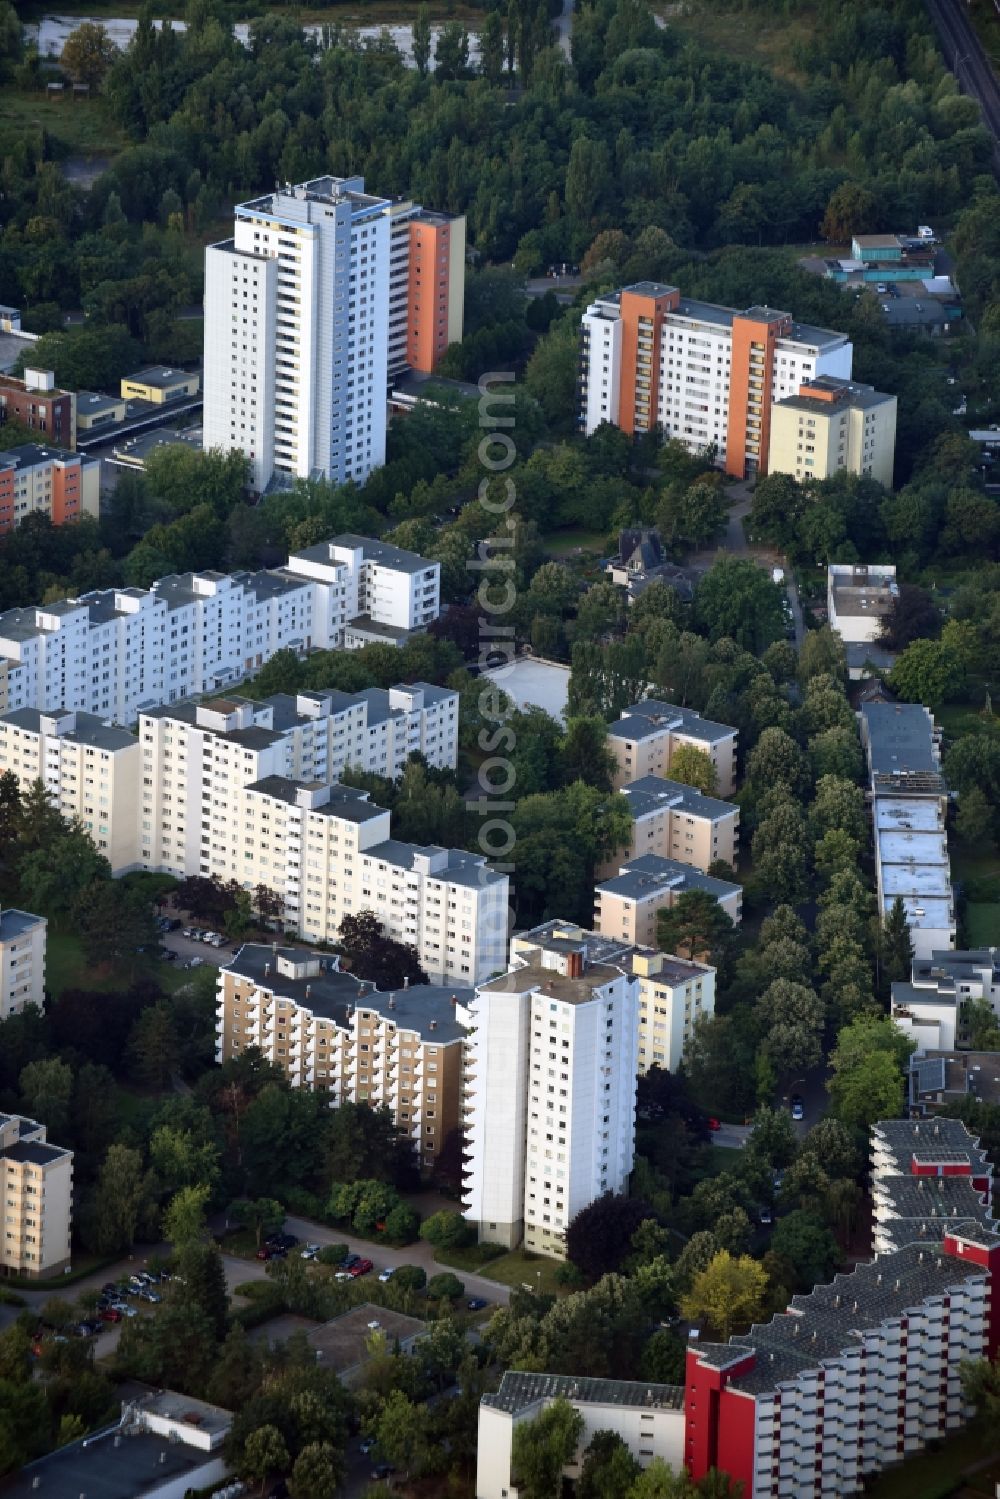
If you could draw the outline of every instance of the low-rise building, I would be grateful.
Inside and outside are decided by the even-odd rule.
[[[709,876],[679,861],[655,855],[643,855],[621,866],[617,874],[602,881],[595,889],[595,930],[602,935],[638,946],[656,946],[656,915],[660,909],[671,909],[685,890],[701,889],[711,893],[734,925],[739,925],[742,915],[742,886]]]
[[[0,1022],[32,1006],[42,1012],[45,996],[45,966],[47,923],[46,918],[12,908],[4,908],[0,913]]]
[[[618,872],[622,863],[649,854],[669,858],[707,872],[712,863],[721,860],[734,867],[736,860],[740,811],[735,804],[705,795],[690,786],[654,775],[647,775],[620,788],[627,801],[633,821],[630,848],[602,864],[598,871],[599,879]]]
[[[909,981],[895,981],[891,987],[890,1013],[896,1024],[916,1043],[915,1058],[932,1051],[953,1052],[962,1031],[962,1006],[974,1000],[986,1001],[1000,1018],[1000,954],[996,948],[934,951],[927,957],[914,957]]]
[[[119,1420],[77,1441],[69,1443],[28,1465],[3,1484],[4,1499],[28,1499],[41,1494],[57,1499],[77,1499],[78,1495],[99,1495],[101,1499],[183,1499],[186,1494],[214,1491],[229,1472],[222,1448],[232,1422],[232,1413],[192,1397],[162,1389],[123,1403]]]
[[[126,401],[141,400],[154,405],[163,405],[198,395],[200,387],[200,376],[197,372],[193,373],[161,366],[151,366],[121,379],[120,394]]]
[[[45,1125],[21,1116],[0,1114],[0,1187],[5,1205],[5,1232],[0,1241],[0,1273],[30,1277],[47,1276],[65,1269],[70,1263],[73,1186],[73,1152],[47,1142]]]
[[[77,429],[80,434],[92,434],[102,429],[125,421],[128,403],[124,397],[84,390],[77,392]]]
[[[76,394],[56,387],[53,372],[25,367],[23,380],[7,374],[0,374],[0,426],[10,418],[39,434],[40,440],[71,451],[76,449]]]
[[[673,1072],[679,1066],[699,1020],[714,1015],[716,970],[708,965],[684,959],[646,947],[640,947],[585,930],[572,923],[553,920],[511,938],[511,962],[534,958],[547,967],[555,954],[560,958],[579,953],[582,959],[619,966],[638,981],[638,1034],[637,1067],[641,1075],[654,1066]]]
[[[608,745],[618,764],[614,779],[616,789],[650,775],[669,776],[673,754],[682,746],[692,746],[707,753],[715,770],[718,794],[729,797],[735,789],[737,730],[702,718],[696,711],[655,699],[645,699],[626,709],[618,720],[608,727]]]
[[[605,572],[613,583],[626,589],[629,605],[653,584],[660,583],[674,589],[683,602],[690,602],[693,597],[694,587],[690,574],[681,567],[666,558],[658,531],[653,528],[624,528],[619,534],[619,553],[606,564]]]
[[[909,1065],[907,1099],[911,1116],[921,1118],[931,1117],[950,1105],[959,1104],[968,1099],[993,1105],[1000,1105],[1000,1051],[926,1050],[915,1053]]]
[[[296,949],[244,944],[229,964],[219,970],[216,1059],[222,1063],[254,1046],[286,1073],[292,1086],[326,1091],[332,1107],[347,1101],[389,1107],[401,1133],[412,1139],[421,1168],[430,1169],[448,1137],[461,1123],[462,1051],[466,1032],[455,1016],[472,999],[472,990],[418,984],[385,994],[340,968],[338,958]]]
[[[484,1395],[480,1403],[477,1450],[476,1499],[518,1499],[523,1492],[512,1469],[512,1451],[515,1428],[523,1422],[536,1420],[556,1399],[566,1400],[583,1419],[583,1430],[577,1452],[564,1469],[564,1478],[579,1479],[584,1451],[597,1432],[614,1432],[625,1444],[635,1461],[644,1469],[657,1457],[678,1471],[684,1461],[684,1387],[571,1376],[506,1371],[496,1393]]]
[[[887,488],[892,488],[895,443],[897,398],[853,381],[825,375],[802,384],[797,393],[777,401],[772,408],[768,464],[768,472],[789,474],[802,481],[830,479],[842,472],[873,479]]]
[[[863,703],[860,715],[861,740],[867,754],[875,843],[878,908],[884,919],[898,898],[902,903],[908,922],[915,956],[922,959],[955,945],[957,926],[945,827],[947,792],[940,768],[940,736],[930,711],[921,705],[874,700]]]
[[[556,944],[516,960],[510,971],[476,988],[474,999],[457,1010],[457,1018],[471,1033],[465,1052],[464,1100],[467,1153],[463,1210],[481,1240],[517,1246],[555,1258],[566,1257],[566,1230],[578,1213],[603,1194],[624,1192],[634,1160],[639,981],[618,964],[591,961],[584,950],[564,951]]]
[[[73,523],[85,516],[98,519],[100,507],[101,464],[98,458],[32,444],[25,444],[0,452],[0,536],[14,529],[31,514],[45,515],[54,526]]]
[[[879,640],[884,622],[899,595],[895,565],[848,564],[830,564],[827,569],[827,605],[829,626],[847,643],[871,643]]]

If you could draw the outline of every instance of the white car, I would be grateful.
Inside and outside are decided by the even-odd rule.
[[[347,1271],[337,1271],[334,1277],[335,1281],[340,1282],[347,1282],[352,1280],[355,1278]]]
[[[387,1267],[378,1274],[378,1281],[382,1283],[388,1283],[393,1277],[395,1273],[395,1267]]]
[[[197,955],[188,960],[186,966],[190,969],[194,969],[203,965],[205,960]]]
[[[308,1244],[300,1251],[300,1257],[306,1260],[312,1260],[316,1258],[322,1247],[318,1244]]]

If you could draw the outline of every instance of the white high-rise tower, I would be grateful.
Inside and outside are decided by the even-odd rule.
[[[362,178],[320,177],[235,206],[234,237],[206,250],[204,397],[204,447],[243,451],[250,461],[252,487],[262,492],[270,482],[318,475],[336,482],[364,479],[385,457],[390,246],[389,201],[365,193]]]

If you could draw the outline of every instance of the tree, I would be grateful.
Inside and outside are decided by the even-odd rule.
[[[706,1268],[695,1275],[689,1292],[680,1299],[682,1314],[691,1321],[704,1320],[723,1342],[727,1341],[736,1326],[749,1325],[763,1314],[768,1284],[766,1272],[758,1262],[745,1255],[735,1258],[723,1250],[716,1254]]]
[[[148,1184],[144,1175],[141,1152],[120,1144],[109,1147],[88,1205],[89,1228],[88,1237],[97,1253],[106,1254],[131,1249],[148,1195]]]
[[[586,1448],[580,1473],[575,1489],[575,1499],[621,1499],[642,1470],[619,1433],[608,1430],[597,1430]]]
[[[733,922],[714,895],[708,891],[694,889],[683,892],[670,909],[662,908],[657,912],[657,944],[660,950],[701,961],[707,953],[709,961],[714,961],[733,934]]]
[[[75,822],[62,825],[58,834],[44,845],[23,855],[18,862],[17,873],[21,896],[27,908],[57,921],[65,920],[73,911],[83,892],[96,881],[110,880],[110,866],[105,858],[98,853],[91,838],[81,824]]]
[[[339,941],[350,969],[356,976],[372,983],[379,989],[395,989],[404,987],[404,980],[414,985],[428,982],[414,948],[390,938],[376,915],[371,910],[363,910],[354,915],[344,916],[340,924]]]
[[[649,1205],[637,1199],[627,1198],[608,1192],[596,1199],[574,1217],[568,1226],[566,1236],[567,1257],[585,1277],[594,1281],[606,1274],[617,1271],[632,1248],[632,1239],[641,1222],[651,1215]]]
[[[929,593],[917,585],[906,583],[899,583],[881,623],[880,642],[890,651],[902,651],[916,639],[936,637],[940,630],[941,619],[940,614]]]
[[[67,1063],[57,1058],[51,1058],[30,1063],[20,1074],[21,1099],[26,1114],[46,1126],[50,1139],[66,1140],[69,1130],[71,1101],[73,1090],[73,1071]]]
[[[86,21],[74,30],[64,43],[61,59],[63,65],[73,78],[95,90],[99,87],[117,56],[117,50],[105,27],[98,23]]]
[[[289,1484],[289,1491],[293,1499],[336,1499],[344,1471],[343,1456],[330,1442],[312,1442],[303,1447],[295,1460]]]
[[[716,770],[709,754],[693,745],[681,745],[671,757],[668,778],[691,786],[709,796],[718,795],[718,779]]]
[[[163,1229],[164,1238],[176,1248],[203,1239],[206,1229],[206,1210],[211,1190],[206,1186],[188,1186],[182,1188],[173,1196],[164,1212]]]
[[[909,980],[913,956],[913,946],[904,904],[900,897],[896,897],[893,902],[881,925],[879,935],[879,957],[883,986],[896,982]]]
[[[903,1107],[903,1071],[916,1044],[887,1017],[861,1015],[838,1033],[837,1044],[829,1059],[833,1074],[827,1084],[834,1114],[846,1125],[866,1130],[879,1118],[897,1116]]]
[[[273,1474],[286,1471],[290,1464],[290,1456],[284,1439],[279,1429],[273,1425],[264,1425],[251,1432],[247,1437],[238,1466],[239,1477],[249,1481],[260,1480],[262,1496],[266,1488],[268,1480]]]
[[[167,999],[143,1009],[133,1026],[128,1045],[131,1067],[139,1080],[148,1086],[162,1091],[168,1086],[175,1066],[178,1050],[178,1038],[171,1004]]]
[[[961,794],[955,819],[955,831],[961,839],[972,846],[989,844],[995,840],[997,825],[996,812],[984,791],[979,786],[972,786]]]
[[[88,961],[95,965],[128,961],[134,962],[137,949],[155,943],[157,934],[150,902],[140,889],[125,887],[108,879],[96,879],[81,890],[74,903],[73,916]]]
[[[869,232],[877,220],[877,205],[873,192],[855,181],[847,180],[835,188],[828,201],[820,229],[821,237],[829,243],[840,245],[850,242],[854,235]]]
[[[756,745],[747,757],[745,778],[760,792],[783,785],[792,796],[798,796],[805,790],[808,774],[805,758],[795,741],[783,730],[777,727],[769,727],[763,731]]]
[[[827,1280],[839,1257],[836,1241],[824,1223],[812,1213],[798,1209],[779,1218],[772,1235],[770,1250],[789,1262],[795,1268],[799,1289],[807,1290]]]
[[[761,1038],[761,1047],[780,1076],[788,1077],[808,1070],[820,1060],[824,1013],[820,998],[811,987],[785,979],[774,980],[760,997],[755,1008],[755,1015]]]
[[[285,1209],[279,1201],[267,1197],[250,1200],[239,1200],[231,1203],[227,1211],[227,1216],[235,1222],[254,1229],[257,1246],[260,1247],[264,1237],[280,1231],[285,1222]]]
[[[782,591],[753,560],[723,556],[700,580],[695,591],[693,609],[696,622],[713,641],[727,636],[748,651],[760,656],[773,641],[783,638],[785,628]]]
[[[393,1390],[385,1401],[375,1429],[379,1449],[387,1461],[403,1471],[405,1477],[419,1478],[425,1469],[430,1455],[426,1415],[423,1408],[415,1404],[400,1390]]]
[[[977,1409],[979,1414],[985,1416],[992,1426],[1000,1416],[1000,1360],[977,1359],[963,1362],[960,1368],[962,1390],[966,1401]]]
[[[436,1249],[450,1249],[462,1247],[470,1243],[475,1234],[474,1228],[459,1211],[441,1210],[427,1217],[420,1225],[419,1237],[428,1242]]]
[[[911,643],[897,659],[892,669],[890,680],[893,690],[906,701],[919,702],[932,707],[937,706],[953,694],[955,687],[953,659],[944,642],[925,639],[918,639]]]
[[[430,1277],[426,1287],[426,1293],[429,1300],[439,1300],[458,1301],[464,1294],[464,1285],[452,1272],[443,1272]]]
[[[226,1334],[228,1323],[228,1297],[224,1267],[220,1250],[215,1243],[189,1239],[178,1247],[176,1259],[181,1281],[171,1287],[172,1297],[188,1309],[197,1307],[205,1318],[217,1342],[221,1342]]]
[[[435,52],[435,70],[438,79],[442,81],[464,77],[467,73],[469,60],[469,37],[465,28],[460,21],[448,21],[442,26],[438,36]]]
[[[421,78],[427,75],[431,52],[432,38],[429,12],[426,3],[418,6],[413,28],[412,39],[412,47],[414,63]]]
[[[606,793],[611,793],[617,763],[607,745],[607,729],[603,719],[576,717],[569,720],[565,734],[559,743],[559,756],[562,779],[565,785],[580,780]]]
[[[511,1453],[511,1467],[519,1491],[527,1499],[561,1499],[563,1470],[575,1457],[584,1428],[583,1419],[568,1401],[560,1398],[555,1400],[534,1420],[518,1424],[514,1429]]]

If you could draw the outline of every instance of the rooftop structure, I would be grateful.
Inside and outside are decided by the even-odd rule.
[[[908,1076],[908,1104],[911,1114],[920,1117],[934,1116],[941,1108],[969,1099],[1000,1106],[1000,1052],[946,1051],[925,1050],[911,1059]]]
[[[916,1044],[916,1058],[929,1051],[953,1052],[962,1032],[962,1005],[975,999],[986,1001],[1000,1017],[1000,962],[996,948],[958,951],[941,950],[913,959],[910,980],[893,982],[891,990],[890,1013],[897,1024]]]

